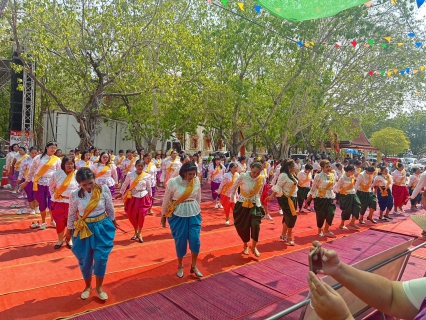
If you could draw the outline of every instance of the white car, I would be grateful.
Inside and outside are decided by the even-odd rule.
[[[421,164],[416,158],[404,158],[407,169],[409,169],[410,173],[414,168],[420,168],[421,171],[424,171],[425,165]]]

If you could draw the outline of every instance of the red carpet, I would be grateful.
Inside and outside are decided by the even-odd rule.
[[[156,216],[147,216],[143,232],[145,242],[141,244],[130,241],[132,234],[132,228],[123,211],[121,202],[117,201],[117,216],[120,226],[125,232],[117,230],[114,249],[110,258],[104,287],[110,297],[106,303],[101,303],[93,294],[88,300],[82,301],[79,297],[84,286],[76,259],[69,249],[54,250],[53,246],[57,239],[55,230],[51,227],[44,231],[29,229],[30,222],[40,220],[38,215],[32,216],[28,215],[16,216],[17,209],[9,209],[10,203],[24,205],[24,200],[15,200],[10,192],[4,190],[0,192],[0,267],[2,274],[0,290],[0,319],[50,319],[69,316],[164,290],[171,287],[194,281],[189,274],[189,258],[185,258],[185,277],[179,280],[175,275],[177,263],[175,257],[174,244],[168,228],[164,229],[159,226],[159,216],[162,191],[158,192],[155,210]],[[306,253],[298,250],[309,247],[312,241],[316,239],[315,213],[299,215],[294,234],[295,247],[289,247],[279,240],[282,216],[278,215],[276,202],[269,204],[275,221],[262,220],[260,250],[262,257],[258,259],[241,254],[242,244],[233,226],[225,226],[223,210],[213,209],[209,190],[206,186],[203,193],[202,215],[203,219],[202,240],[199,268],[205,276],[213,275],[242,266],[248,263],[294,252],[295,259],[306,262]],[[404,227],[403,222],[408,217],[399,217],[389,224],[379,224],[376,228],[390,228],[401,223],[399,230],[391,230],[406,234],[420,234],[421,230],[418,226]],[[336,228],[340,219],[338,210],[333,228],[338,237],[348,236],[349,239],[372,225],[368,224],[360,231],[344,231]],[[149,306],[159,305],[158,314],[166,314],[169,318],[182,318],[177,314],[173,317],[162,307],[161,301],[166,298],[158,293],[155,298],[151,296]],[[235,314],[232,308],[228,306],[227,316]],[[222,285],[229,292],[230,288],[225,281]],[[366,250],[366,243],[362,242],[361,251]],[[146,311],[141,310],[141,315]]]

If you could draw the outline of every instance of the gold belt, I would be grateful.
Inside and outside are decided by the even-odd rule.
[[[104,213],[99,216],[92,218],[86,218],[84,221],[87,223],[91,223],[100,221],[107,217],[107,215],[108,214]]]

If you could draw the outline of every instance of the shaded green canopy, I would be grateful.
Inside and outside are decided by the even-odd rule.
[[[366,3],[369,0],[256,0],[261,6],[273,14],[281,18],[294,22],[314,19],[328,17],[332,16],[346,9]]]

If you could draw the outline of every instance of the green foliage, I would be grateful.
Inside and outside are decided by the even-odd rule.
[[[409,149],[410,143],[405,134],[402,130],[396,129],[391,127],[387,127],[379,131],[377,131],[372,134],[371,141],[372,145],[377,148],[385,155],[396,155],[404,152]]]

